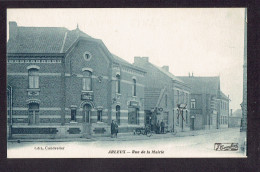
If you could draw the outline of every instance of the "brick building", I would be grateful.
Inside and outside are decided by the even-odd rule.
[[[178,77],[191,86],[191,94],[190,98],[191,110],[191,126],[192,130],[204,129],[223,128],[228,127],[229,105],[229,98],[221,91],[220,86],[220,77],[196,77],[192,75],[190,76],[186,76]]]
[[[189,102],[190,92],[190,87],[180,79],[171,74],[168,66],[159,67],[149,62],[149,57],[135,57],[134,61],[134,65],[142,68],[146,70],[146,77],[144,78],[145,86],[145,102],[144,106],[146,123],[150,122],[153,126],[159,121],[160,123],[163,119],[168,129],[168,130],[185,131],[190,130],[190,106]],[[178,104],[186,105],[185,109],[179,112]]]
[[[7,46],[7,66],[8,84],[12,89],[12,113],[8,113],[8,124],[12,124],[12,137],[46,137],[50,138],[69,137],[79,137],[102,136],[110,134],[110,120],[116,120],[119,125],[119,132],[131,131],[136,127],[144,126],[144,82],[145,70],[133,65],[110,53],[101,40],[93,38],[82,31],[78,28],[74,30],[58,27],[18,27],[16,22],[9,22],[9,38]]]

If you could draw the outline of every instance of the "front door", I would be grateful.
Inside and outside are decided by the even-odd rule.
[[[82,118],[83,124],[83,132],[86,137],[90,135],[91,133],[91,114],[92,106],[88,104],[85,104],[83,107],[83,120]]]
[[[85,104],[83,107],[83,123],[90,123],[91,115],[91,111],[92,107],[88,104]]]

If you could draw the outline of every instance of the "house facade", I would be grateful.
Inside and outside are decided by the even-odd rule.
[[[145,104],[144,104],[146,124],[151,123],[154,127],[158,121],[159,122],[164,121],[166,125],[168,130],[177,131],[186,131],[190,130],[190,105],[189,101],[190,93],[190,87],[180,79],[171,74],[168,66],[159,67],[149,62],[149,57],[135,57],[134,61],[134,65],[142,68],[146,70],[146,77],[144,78],[145,86]]]
[[[193,74],[188,76],[178,77],[191,86],[190,106],[191,120],[191,130],[208,129],[228,128],[229,104],[229,99],[220,89],[220,76],[214,77],[195,77]]]
[[[110,53],[102,41],[91,37],[78,28],[71,31],[65,28],[55,27],[19,27],[16,22],[9,22],[9,38],[7,46],[7,77],[8,84],[12,89],[12,105],[7,108],[12,108],[12,113],[8,113],[8,123],[12,128],[12,137],[35,138],[83,137],[100,136],[110,135],[110,121],[115,120],[119,125],[119,132],[127,132],[144,125],[144,86],[145,70],[133,65]]]

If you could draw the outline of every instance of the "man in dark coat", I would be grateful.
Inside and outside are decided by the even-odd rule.
[[[112,120],[111,127],[111,138],[115,137],[114,136],[115,130],[115,125],[114,120]]]
[[[114,125],[115,125],[115,137],[117,138],[118,129],[118,125],[116,121]]]
[[[156,134],[159,134],[160,132],[160,128],[159,119],[156,124]]]
[[[164,133],[164,130],[165,124],[162,119],[161,126],[161,133]]]

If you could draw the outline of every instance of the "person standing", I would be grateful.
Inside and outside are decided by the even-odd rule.
[[[111,125],[111,138],[115,137],[114,136],[115,130],[115,125],[114,120],[112,120]]]
[[[117,139],[118,129],[118,125],[116,121],[115,123],[115,136]]]
[[[159,119],[156,124],[156,134],[159,134],[160,132],[160,128]]]
[[[161,133],[164,133],[164,129],[165,125],[162,119],[161,126]]]

